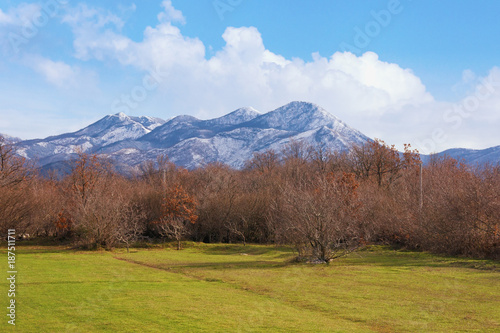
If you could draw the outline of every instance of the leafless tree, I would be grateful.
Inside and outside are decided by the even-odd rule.
[[[31,217],[34,212],[35,207],[32,200],[33,193],[32,189],[32,185],[35,175],[33,167],[23,158],[16,155],[13,146],[2,137],[0,135],[0,227],[3,231],[9,228],[15,228],[18,234],[25,233],[31,221]]]
[[[276,207],[278,213],[284,220],[284,226],[288,239],[295,244],[307,247],[311,249],[313,257],[325,262],[346,254],[358,248],[361,236],[358,231],[359,222],[357,212],[360,206],[356,191],[358,185],[354,179],[354,175],[349,174],[325,177],[310,181],[303,181],[297,184],[288,184],[283,187],[281,202]]]

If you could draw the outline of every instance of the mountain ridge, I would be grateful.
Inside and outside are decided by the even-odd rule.
[[[447,156],[464,162],[473,165],[478,164],[491,163],[495,164],[500,162],[500,145],[483,149],[457,148],[448,149],[436,154],[438,156]]]
[[[76,132],[66,133],[42,139],[19,141],[15,143],[17,153],[28,159],[34,159],[42,169],[56,169],[76,156],[78,151],[106,155],[123,171],[132,170],[147,160],[155,160],[158,155],[168,155],[171,161],[183,167],[194,168],[214,162],[221,162],[240,169],[257,152],[263,152],[269,149],[279,151],[290,141],[301,141],[311,145],[321,145],[336,151],[346,150],[353,144],[360,144],[371,140],[361,132],[349,126],[341,120],[318,105],[309,102],[295,101],[263,114],[251,107],[240,108],[218,118],[203,120],[187,115],[180,115],[167,120],[145,116],[129,116],[123,113],[108,115]],[[500,147],[491,147],[489,152],[471,152],[461,149],[445,151],[437,155],[447,154],[453,157],[464,155],[472,162],[476,159],[488,161],[500,161]]]

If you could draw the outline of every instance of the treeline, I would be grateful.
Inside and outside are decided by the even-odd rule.
[[[183,239],[204,242],[226,242],[292,244],[297,248],[300,257],[327,261],[370,243],[383,243],[439,253],[485,258],[500,258],[500,167],[496,165],[469,166],[450,158],[433,157],[429,163],[422,166],[418,152],[407,145],[403,154],[379,140],[353,147],[349,152],[332,152],[322,147],[309,147],[300,142],[292,142],[279,152],[271,151],[255,154],[241,171],[221,164],[212,164],[190,171],[176,166],[164,156],[144,163],[134,176],[125,177],[114,171],[110,162],[103,157],[81,153],[72,164],[71,172],[61,179],[57,177],[41,177],[30,162],[14,154],[14,147],[0,137],[0,225],[2,233],[12,228],[25,237],[52,238],[87,248],[128,246],[138,241],[176,240],[179,248]]]

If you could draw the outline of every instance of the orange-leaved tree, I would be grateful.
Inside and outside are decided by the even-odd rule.
[[[196,223],[198,218],[197,211],[197,203],[195,199],[189,195],[181,185],[175,185],[168,189],[167,190],[162,206],[162,212],[160,220],[155,222],[159,229],[161,235],[174,238],[177,242],[177,249],[181,250],[181,241],[188,231],[187,225]]]

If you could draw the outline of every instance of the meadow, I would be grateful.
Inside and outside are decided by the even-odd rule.
[[[16,327],[10,326],[4,313],[0,331],[33,332],[457,332],[500,332],[500,263],[495,261],[467,259],[394,249],[386,246],[373,246],[326,264],[296,263],[293,259],[296,255],[291,248],[259,245],[185,243],[182,251],[176,251],[172,243],[145,248],[119,249],[112,251],[80,251],[63,246],[17,245]],[[6,313],[8,286],[4,277],[1,285]],[[4,246],[0,252],[6,263],[8,257]]]

